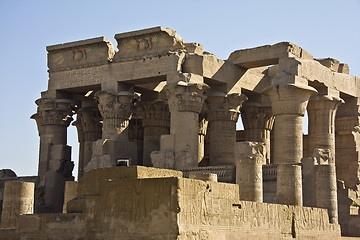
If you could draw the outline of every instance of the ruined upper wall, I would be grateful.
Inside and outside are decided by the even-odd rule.
[[[111,88],[120,82],[126,81],[132,84],[140,84],[153,91],[160,81],[174,81],[180,73],[191,73],[204,77],[204,81],[214,90],[230,93],[246,90],[258,93],[271,84],[271,79],[278,72],[284,71],[297,76],[311,82],[317,81],[334,90],[345,93],[351,96],[360,96],[359,78],[348,75],[348,66],[332,59],[314,59],[312,55],[300,47],[292,43],[286,42],[254,48],[234,51],[227,60],[219,60],[215,55],[202,52],[202,44],[190,43],[184,43],[181,37],[172,29],[161,27],[157,27],[137,31],[115,34],[118,49],[116,53],[111,42],[103,37],[55,45],[47,47],[49,73],[50,77],[47,94],[52,97],[57,90],[86,89],[92,86],[101,86],[101,88]]]

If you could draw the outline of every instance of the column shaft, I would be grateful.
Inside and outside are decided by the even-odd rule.
[[[199,122],[199,114],[201,111],[205,98],[204,92],[210,87],[203,83],[194,83],[181,81],[172,84],[168,84],[165,89],[168,99],[169,109],[171,114],[170,123],[170,133],[174,138],[174,163],[175,169],[180,169],[193,168],[198,166],[198,144]]]
[[[272,112],[275,117],[274,142],[275,140],[274,153],[274,163],[278,163],[277,176],[277,203],[295,205],[302,205],[302,180],[300,163],[303,156],[303,147],[302,116],[304,116],[310,96],[318,93],[315,89],[306,85],[306,80],[289,74],[285,72],[279,72],[272,81],[272,85],[263,92],[270,97],[272,108]]]

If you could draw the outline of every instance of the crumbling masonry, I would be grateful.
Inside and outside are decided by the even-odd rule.
[[[49,74],[48,88],[36,102],[38,110],[32,117],[37,123],[40,140],[38,178],[33,183],[7,180],[4,191],[0,239],[340,239],[340,234],[350,236],[360,236],[360,144],[360,79],[349,75],[349,66],[331,58],[317,59],[300,47],[288,42],[235,51],[225,60],[217,59],[215,55],[204,51],[201,44],[184,42],[172,29],[157,27],[115,35],[118,51],[114,50],[112,43],[103,37],[56,45],[47,47]],[[67,127],[71,124],[77,127],[79,141],[78,182],[72,182],[74,164],[71,158],[71,147],[67,145]],[[303,116],[308,113],[308,135],[303,135]],[[236,123],[240,115],[245,129],[237,132]]]

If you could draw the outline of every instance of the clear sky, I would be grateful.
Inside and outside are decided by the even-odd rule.
[[[131,1],[55,0],[0,0],[0,79],[1,83],[0,94],[1,117],[0,132],[0,168],[11,168],[19,175],[37,175],[39,140],[35,121],[28,118],[37,111],[34,101],[40,97],[40,92],[46,90],[48,81],[46,46],[61,43],[96,37],[104,36],[115,43],[113,36],[118,33],[156,26],[162,26],[175,29],[185,42],[198,42],[204,44],[204,50],[213,53],[220,59],[227,59],[230,53],[235,50],[286,41],[292,42],[304,48],[317,58],[332,57],[349,64],[350,74],[360,77],[360,0],[303,0],[299,1],[285,0],[242,1],[212,0],[147,1],[143,0]],[[77,161],[77,140],[75,127],[71,126],[68,131],[69,135],[68,144],[73,146],[73,160]]]

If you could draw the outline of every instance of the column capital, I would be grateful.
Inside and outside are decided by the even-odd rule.
[[[101,138],[101,127],[102,129],[101,122],[102,118],[97,107],[85,107],[80,109],[77,112],[79,124],[80,126],[76,126],[83,132],[84,136],[84,141],[94,141]]]
[[[137,100],[138,96],[134,93],[127,91],[116,92],[114,91],[106,91],[102,90],[95,94],[95,98],[98,103],[98,107],[101,114],[104,118],[113,118],[130,119],[133,113],[134,107],[134,102]]]
[[[226,95],[222,93],[213,93],[208,96],[208,121],[224,121],[228,120],[237,122],[240,111],[241,105],[242,107],[243,102],[247,100],[247,97],[243,94],[235,93]]]
[[[116,136],[120,137],[119,135],[127,129],[130,120],[133,114],[134,108],[134,104],[139,98],[138,94],[128,91],[124,91],[116,92],[111,90],[107,91],[102,90],[96,93],[94,97],[98,103],[98,107],[101,114],[103,118],[103,138],[111,138]],[[123,135],[121,136],[127,139],[127,136]]]
[[[49,125],[60,125],[68,127],[72,120],[73,120],[72,116],[74,112],[75,104],[72,100],[66,99],[42,98],[35,101],[38,106],[37,111],[31,118],[37,121],[38,126]]]
[[[206,98],[205,94],[209,87],[206,83],[194,83],[179,81],[179,82],[168,84],[164,87],[165,92],[167,96],[170,109],[173,109],[179,111],[183,111],[200,113],[204,102]]]
[[[140,102],[139,106],[138,107],[142,121],[142,126],[145,127],[151,126],[158,127],[170,127],[170,114],[168,105],[166,102],[159,100],[154,100],[156,101],[152,101]]]
[[[309,98],[317,93],[316,89],[307,85],[301,81],[297,81],[299,77],[290,75],[286,73],[278,73],[272,81],[271,85],[262,92],[269,97],[272,105],[272,112],[274,116],[279,115],[295,115],[304,116]],[[292,82],[288,80],[295,80]]]
[[[311,96],[309,101],[308,110],[324,110],[328,111],[332,110],[336,110],[338,106],[344,103],[345,103],[344,100],[339,97],[336,97],[328,95],[318,95]]]
[[[252,101],[247,101],[243,104],[242,108],[241,113],[243,124],[245,129],[259,129],[272,130],[274,119],[272,112],[271,106],[265,106],[259,103]]]

